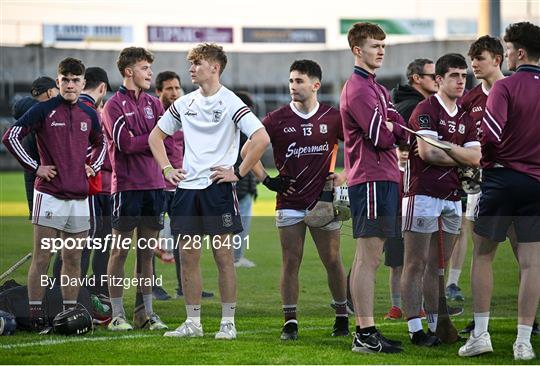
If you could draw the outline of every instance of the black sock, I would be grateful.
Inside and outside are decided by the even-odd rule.
[[[71,309],[72,308],[76,307],[77,303],[77,301],[75,300],[63,300],[63,310]]]
[[[29,314],[31,319],[35,319],[42,318],[46,316],[42,302],[43,301],[29,301]]]
[[[359,329],[359,333],[362,338],[366,338],[377,332],[375,325],[370,327],[362,328]],[[359,328],[358,326],[357,328]]]
[[[284,316],[284,322],[286,323],[291,320],[296,320],[297,318],[297,309],[296,305],[284,305],[283,304],[282,309]]]

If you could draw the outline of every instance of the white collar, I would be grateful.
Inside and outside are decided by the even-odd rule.
[[[440,104],[444,109],[449,116],[452,117],[456,116],[456,115],[458,111],[457,103],[453,112],[450,112],[447,108],[442,99],[438,94],[435,94],[435,96],[439,102]]]
[[[298,110],[292,101],[290,103],[290,107],[294,113],[298,115],[300,117],[307,120],[317,113],[317,112],[319,108],[320,104],[317,102],[316,106],[309,113],[305,114]]]
[[[489,90],[485,88],[484,84],[482,82],[481,84],[481,88],[483,92],[486,96],[489,95]]]

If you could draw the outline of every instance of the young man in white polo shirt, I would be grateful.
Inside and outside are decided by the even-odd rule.
[[[200,44],[188,53],[189,69],[192,82],[199,85],[199,89],[176,100],[160,120],[150,135],[149,141],[154,157],[162,169],[165,178],[178,185],[172,205],[171,229],[179,244],[182,272],[182,284],[184,291],[187,314],[187,320],[174,331],[166,332],[164,336],[185,337],[203,337],[203,330],[200,321],[202,287],[199,263],[202,249],[212,249],[219,273],[219,283],[222,306],[222,320],[216,339],[236,339],[234,317],[236,302],[236,280],[233,262],[232,235],[242,232],[241,216],[239,212],[234,183],[247,174],[262,155],[269,143],[269,137],[260,121],[236,95],[220,83],[220,76],[226,66],[227,58],[221,46],[214,44]],[[184,131],[185,149],[183,169],[175,169],[170,165],[163,143],[164,139],[180,130]],[[240,130],[252,140],[248,153],[241,165],[234,170],[239,148]],[[206,240],[204,235],[211,235]]]

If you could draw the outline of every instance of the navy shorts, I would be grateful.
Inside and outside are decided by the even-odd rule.
[[[236,234],[242,232],[241,216],[239,211],[238,200],[236,194],[236,189],[232,183],[214,183],[207,188],[198,190],[177,188],[172,203],[171,230],[173,235],[209,235]]]
[[[111,196],[107,194],[96,194],[98,195],[89,196],[90,218],[91,227],[88,235],[92,238],[103,238],[107,233],[111,234],[111,221],[112,203]]]
[[[404,240],[402,237],[396,238],[389,238],[385,240],[384,247],[385,258],[384,265],[393,268],[403,266],[404,258]]]
[[[475,221],[474,232],[479,235],[497,242],[505,241],[509,225],[514,224],[518,242],[523,243],[540,241],[540,182],[526,174],[507,168],[484,169],[481,186],[482,192],[479,203],[478,212],[478,217]]]
[[[350,202],[353,226],[353,238],[366,237],[374,237],[389,238],[401,236],[400,227],[398,221],[398,206],[399,200],[398,183],[387,181],[379,181],[377,182],[368,182],[349,187],[349,198]]]
[[[112,227],[117,230],[122,231],[131,231],[140,225],[152,229],[159,230],[163,229],[164,209],[164,194],[162,189],[154,190],[142,190],[126,191],[114,193],[111,197],[112,203]]]
[[[169,217],[170,219],[172,216],[172,204],[175,193],[175,191],[164,191],[164,211]]]

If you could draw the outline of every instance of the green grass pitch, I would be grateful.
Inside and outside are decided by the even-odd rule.
[[[236,341],[217,341],[212,337],[218,329],[221,311],[219,297],[203,301],[202,320],[206,336],[200,339],[174,339],[162,337],[162,332],[137,331],[119,334],[98,328],[92,333],[81,337],[42,336],[21,332],[9,337],[0,337],[0,364],[162,364],[166,363],[195,364],[506,364],[513,363],[512,347],[516,332],[518,272],[516,263],[509,245],[503,244],[499,250],[495,264],[495,284],[490,327],[495,353],[481,357],[464,359],[457,356],[459,344],[431,349],[412,346],[408,340],[406,322],[384,321],[383,316],[390,306],[388,283],[388,268],[381,265],[377,278],[375,301],[375,315],[378,326],[387,336],[404,341],[404,353],[397,355],[373,355],[355,354],[351,352],[351,338],[334,338],[330,336],[334,313],[329,305],[331,298],[326,282],[326,275],[310,237],[306,240],[305,251],[300,275],[299,324],[299,341],[284,343],[279,338],[282,321],[279,288],[281,253],[273,215],[263,217],[254,217],[251,231],[250,246],[245,255],[258,265],[253,269],[237,269],[238,291],[238,303],[236,321],[239,333]],[[10,210],[14,203],[25,204],[23,179],[21,173],[1,173],[0,179],[0,272],[4,271],[32,248],[32,226],[25,217],[12,217]],[[174,299],[167,301],[154,301],[154,309],[171,328],[178,326],[186,317],[183,299]],[[469,278],[470,250],[460,283],[466,297],[464,314],[453,319],[458,328],[463,327],[471,317],[471,299]],[[210,251],[204,250],[201,264],[205,289],[218,293],[217,273]],[[342,255],[347,271],[353,260],[355,245],[348,222],[342,229]],[[175,287],[174,265],[158,262],[157,273],[162,275],[165,289],[172,295]],[[271,205],[274,196],[260,185],[257,205]],[[16,270],[12,277],[25,284],[29,263]],[[132,314],[134,299],[134,289],[126,293],[126,312]],[[130,253],[125,273],[132,273],[134,253]],[[533,338],[533,346],[540,352],[540,337]],[[351,331],[354,321],[351,317]]]

